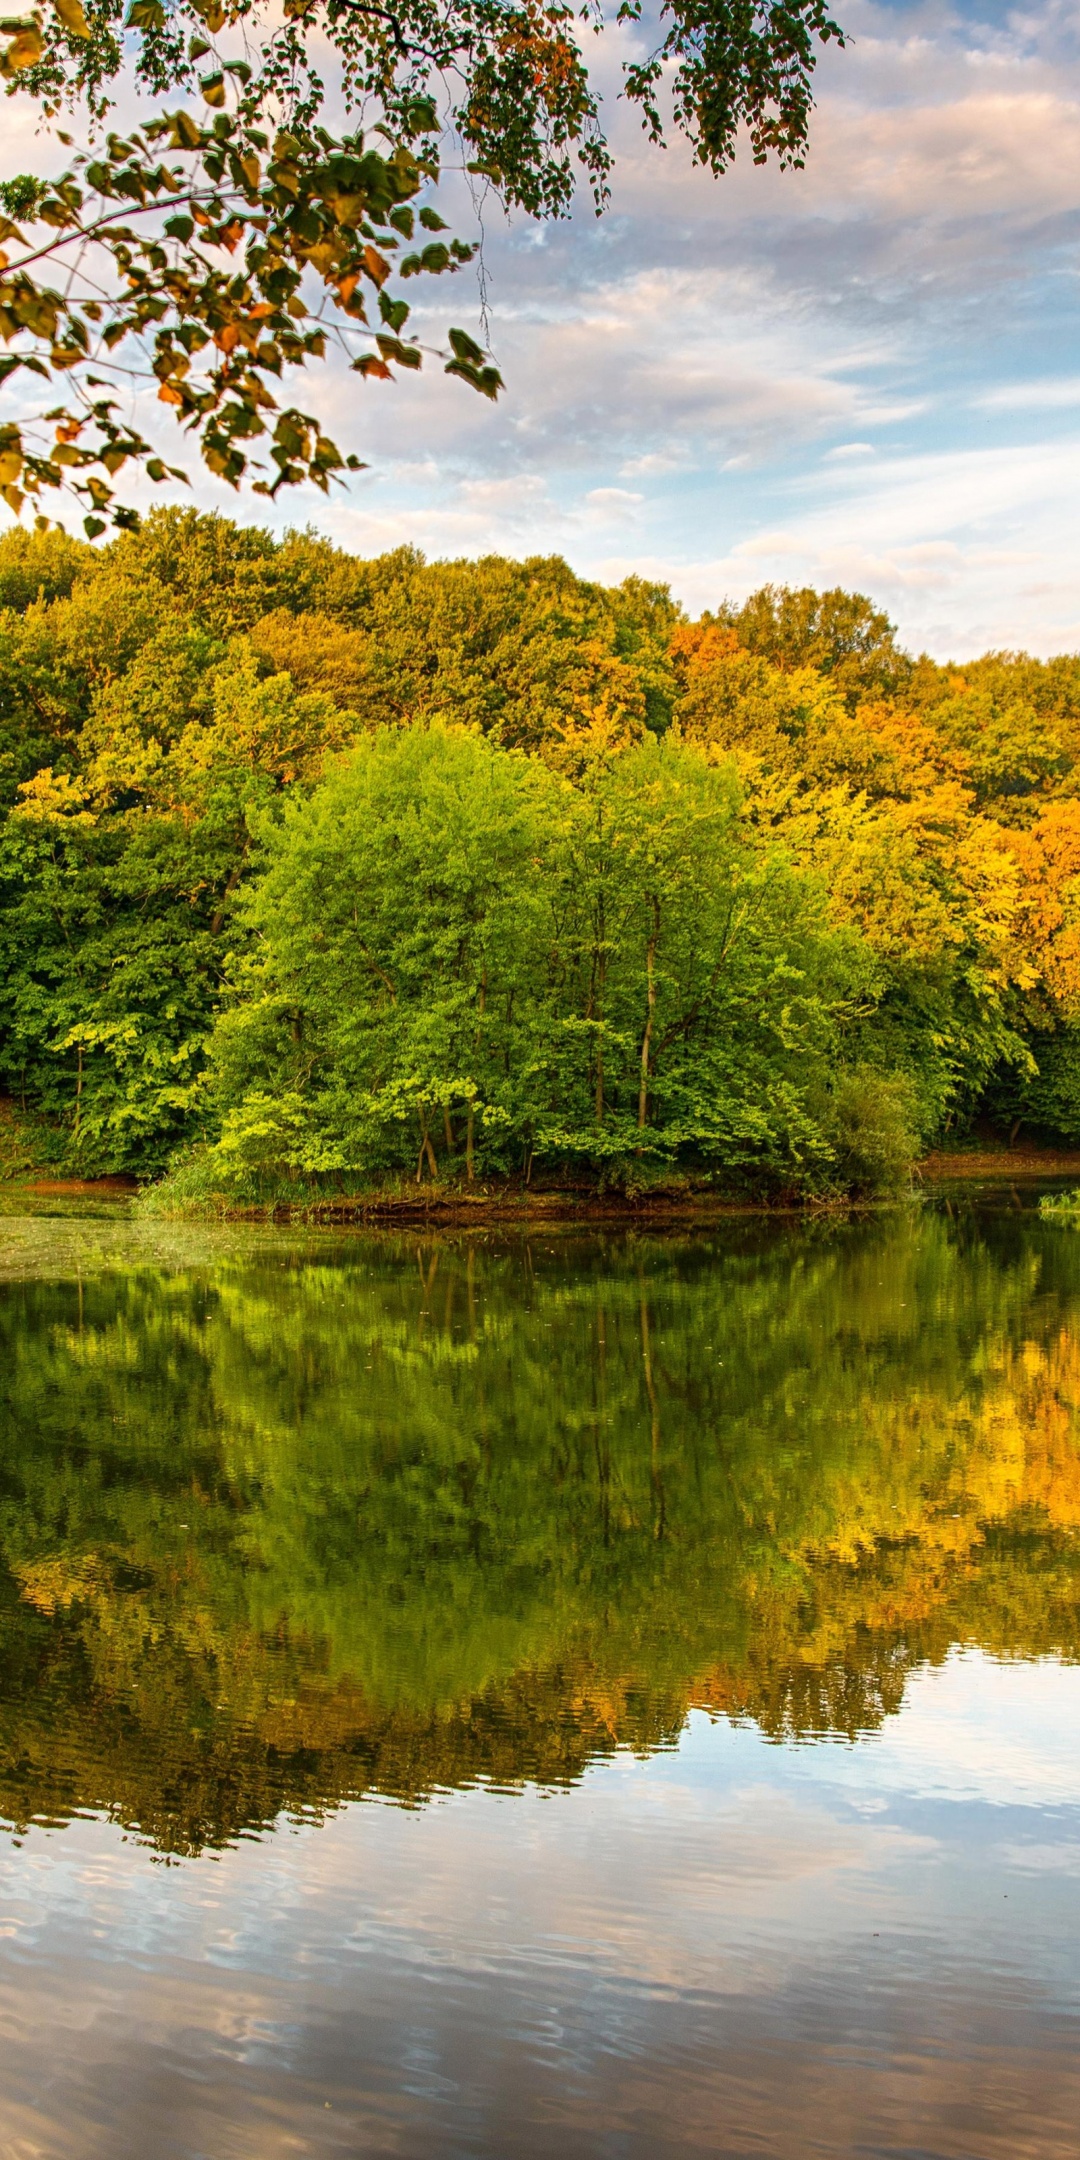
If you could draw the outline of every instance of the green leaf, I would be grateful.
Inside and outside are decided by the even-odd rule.
[[[199,148],[203,140],[203,133],[196,122],[185,111],[181,110],[171,116],[174,147],[191,151]]]
[[[406,345],[395,337],[377,333],[376,342],[383,359],[393,359],[399,364],[411,370],[418,370],[422,364],[422,355],[418,347]]]
[[[495,401],[500,390],[505,387],[498,370],[491,366],[479,368],[471,362],[456,359],[446,364],[444,373],[461,378],[482,394]]]
[[[481,366],[486,356],[483,350],[472,337],[460,329],[452,328],[449,332],[449,341],[455,356],[459,360],[472,362],[476,366]]]

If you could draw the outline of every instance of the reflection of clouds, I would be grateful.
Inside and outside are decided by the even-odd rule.
[[[852,1931],[866,1878],[877,1879],[883,1909],[898,1919],[903,1897],[890,1878],[900,1866],[936,1853],[936,1841],[886,1823],[837,1816],[804,1794],[778,1791],[762,1780],[719,1792],[681,1783],[677,1764],[659,1776],[625,1761],[593,1773],[590,1792],[580,1808],[517,1795],[483,1820],[482,1897],[477,1897],[477,1849],[453,1808],[439,1809],[424,1842],[439,1886],[438,1912],[432,1909],[430,1878],[395,1884],[376,1911],[367,1911],[354,1939],[358,1949],[378,1940],[390,1955],[404,1928],[421,1962],[479,1971],[496,1955],[531,1968],[576,1968],[598,1985],[618,1982],[661,1993],[701,1990],[741,1996],[780,1985],[793,1954],[837,1945]],[[724,1754],[725,1734],[712,1736],[712,1757]]]
[[[1040,1873],[1056,1878],[1063,1875],[1080,1877],[1080,1840],[1054,1842],[1033,1840],[1031,1842],[1005,1841],[998,1848],[1002,1861],[1012,1871]]]
[[[698,1715],[683,1748],[642,1762],[623,1754],[559,1795],[458,1793],[419,1813],[375,1805],[165,1870],[107,1826],[83,1820],[1,1857],[0,1888],[25,1923],[0,1968],[4,2160],[189,2160],[271,2160],[295,2152],[570,2156],[750,2152],[789,2157],[917,2150],[982,2160],[1071,2159],[1080,2086],[1075,2050],[1055,1993],[1075,1939],[1056,1881],[1077,1840],[1062,1826],[988,1847],[975,1810],[936,1811],[932,1834],[889,1819],[890,1755],[880,1743],[787,1749]],[[1045,1720],[1074,1709],[1075,1673],[965,1659],[917,1680],[893,1730],[909,1725],[921,1745],[958,1722],[997,1750],[1014,1794],[1019,1682]],[[1042,1792],[1026,1740],[1028,1798]],[[835,1790],[841,1760],[852,1774],[851,1797]]]
[[[1048,1659],[1031,1662],[998,1662],[981,1652],[953,1652],[940,1667],[925,1668],[908,1679],[902,1711],[868,1741],[874,1759],[869,1774],[879,1790],[1001,1805],[1050,1808],[1080,1805],[1080,1667]],[[812,1776],[826,1775],[845,1785],[862,1788],[868,1773],[860,1754],[826,1747],[822,1754],[799,1755],[800,1768]]]

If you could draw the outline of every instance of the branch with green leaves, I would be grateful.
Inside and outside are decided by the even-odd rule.
[[[113,485],[125,464],[160,482],[187,480],[135,424],[136,395],[152,385],[215,477],[268,496],[305,481],[323,488],[358,467],[286,393],[286,377],[337,349],[361,377],[387,379],[437,353],[446,372],[493,399],[503,385],[491,358],[467,330],[450,328],[444,347],[425,347],[410,330],[406,281],[456,272],[474,259],[478,244],[452,236],[435,203],[448,139],[474,182],[534,218],[566,214],[580,170],[603,209],[611,163],[578,34],[598,10],[531,0],[285,0],[283,20],[268,28],[254,0],[133,0],[52,0],[49,11],[0,20],[7,93],[32,98],[70,162],[55,179],[26,174],[0,187],[0,384],[34,375],[63,392],[0,428],[0,493],[15,514],[60,488],[80,500],[89,536],[139,522]],[[724,170],[739,126],[749,125],[754,155],[799,164],[807,130],[815,43],[842,36],[819,0],[781,7],[758,0],[667,0],[662,46],[626,71],[626,88],[655,140],[663,137],[656,97],[661,75],[673,72],[675,118],[705,162]],[[148,114],[124,135],[106,125],[121,84],[148,100]],[[324,124],[332,98],[368,123],[350,134]],[[88,147],[55,124],[64,108],[83,114]],[[637,0],[623,0],[618,20],[637,19]]]

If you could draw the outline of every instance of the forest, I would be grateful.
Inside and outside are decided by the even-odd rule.
[[[876,1192],[898,1184],[924,1149],[978,1128],[1080,1143],[1080,658],[996,653],[953,667],[904,652],[886,615],[860,594],[769,588],[691,620],[662,584],[597,585],[556,559],[427,562],[410,548],[360,561],[309,530],[276,537],[218,516],[166,509],[96,549],[54,527],[0,538],[0,1149],[8,1175],[46,1164],[66,1175],[128,1174],[184,1201],[216,1193],[244,1200],[498,1183],[642,1192],[674,1181],[786,1197]]]

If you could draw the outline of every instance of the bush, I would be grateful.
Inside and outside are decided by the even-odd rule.
[[[1080,1189],[1075,1188],[1060,1194],[1042,1196],[1039,1205],[1040,1216],[1072,1223],[1080,1223]]]
[[[857,1197],[900,1191],[907,1182],[919,1142],[916,1117],[916,1090],[907,1075],[887,1075],[868,1065],[858,1065],[841,1074],[832,1093],[837,1176],[844,1189]]]

